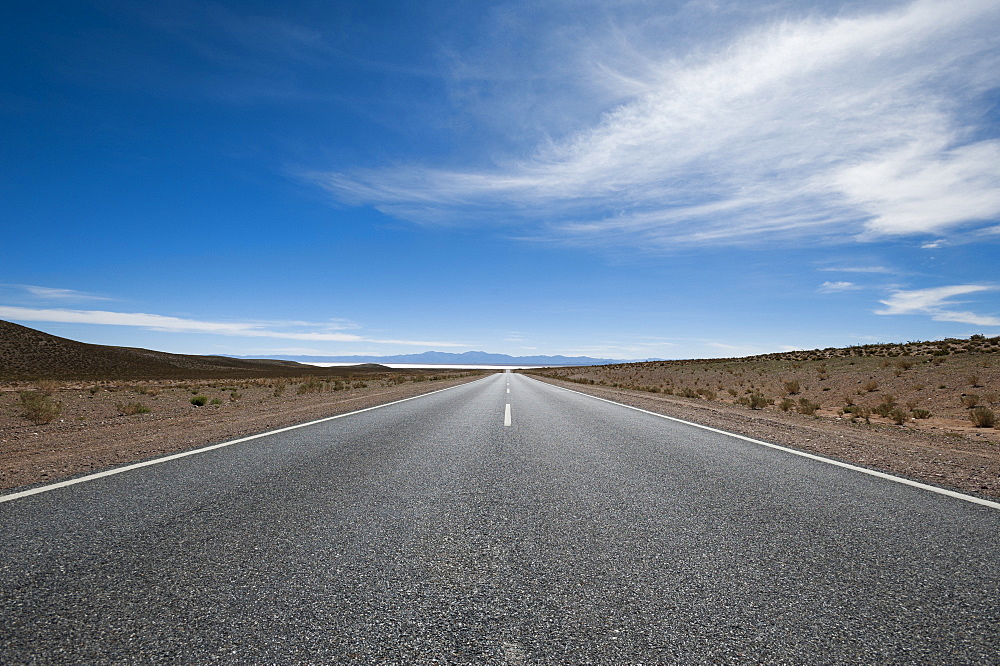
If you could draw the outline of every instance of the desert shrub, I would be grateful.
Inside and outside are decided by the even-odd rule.
[[[206,405],[208,402],[208,397],[203,395],[196,395],[190,399],[190,403],[195,406],[198,407]]]
[[[311,393],[320,393],[326,388],[325,384],[317,378],[310,378],[300,384],[297,390],[297,394],[300,395]]]
[[[209,404],[214,405],[219,405],[223,404],[223,402],[220,398],[216,397],[211,400]]]
[[[798,394],[800,391],[800,382],[793,380],[784,382],[784,387],[787,394],[792,395]]]
[[[47,424],[60,415],[62,407],[61,403],[55,401],[46,393],[39,391],[25,391],[20,393],[22,415],[37,425],[42,425]]]
[[[706,399],[711,401],[716,399],[717,395],[713,390],[705,388],[700,388],[695,392],[700,395]]]
[[[124,402],[120,402],[115,404],[120,415],[127,416],[150,413],[152,410],[141,402],[134,402],[128,403]]]
[[[974,388],[977,388],[981,386],[980,381],[980,377],[976,374],[969,374],[966,378],[970,386]]]
[[[976,394],[964,394],[960,396],[961,404],[965,407],[969,409],[975,408],[979,403],[980,397]]]
[[[685,387],[677,394],[683,397],[690,398],[697,398],[698,394],[695,390],[688,387]]]
[[[48,397],[52,396],[61,386],[61,383],[52,379],[42,379],[35,382],[35,386],[38,393]]]
[[[747,403],[750,408],[755,410],[762,409],[772,402],[763,395],[759,393],[751,393],[747,399]]]
[[[806,415],[815,415],[815,412],[819,409],[819,404],[811,401],[804,397],[799,399],[797,409],[798,413]]]
[[[900,359],[895,362],[895,367],[901,371],[905,371],[910,370],[913,366],[913,361],[906,359]]]
[[[874,380],[870,380],[862,385],[862,389],[866,392],[873,392],[877,390],[878,386],[878,382]]]
[[[738,394],[737,390],[733,388],[728,388],[726,393],[729,393],[731,397],[735,398]]]
[[[141,395],[147,395],[153,397],[157,396],[159,394],[159,390],[157,388],[148,386],[140,386],[135,390]]]
[[[924,409],[918,408],[912,410],[913,417],[917,419],[927,419],[931,417],[931,411]]]
[[[903,425],[908,417],[908,412],[900,407],[895,407],[889,411],[888,417],[897,425]]]
[[[89,392],[92,396],[94,395],[98,392],[100,391],[100,386],[96,385],[92,385],[88,390]]]
[[[230,392],[230,400],[232,401],[236,401],[242,398],[242,393],[239,392],[235,390],[234,390]]]
[[[352,388],[356,389],[360,388],[364,388],[368,387],[368,383],[364,381],[356,381],[352,383]],[[589,380],[589,384],[595,384],[594,380]],[[439,379],[436,376],[435,379]]]
[[[980,406],[972,409],[969,414],[970,419],[975,425],[975,427],[984,427],[982,428],[994,427],[997,423],[996,417],[994,412],[988,408]]]
[[[854,421],[858,418],[862,418],[867,422],[865,423],[870,423],[870,418],[872,411],[870,408],[861,406],[854,406],[851,410],[852,419],[850,420]]]
[[[795,401],[787,397],[782,399],[778,406],[783,412],[787,412],[795,407]]]
[[[285,391],[287,387],[287,383],[283,380],[280,380],[274,384],[273,395],[275,397],[280,397]]]

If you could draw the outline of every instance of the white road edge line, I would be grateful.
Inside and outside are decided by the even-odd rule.
[[[342,418],[428,396],[477,382],[481,379],[466,383],[354,411],[277,429],[241,438],[165,456],[76,478],[50,484],[7,495],[0,495],[0,504],[29,496],[134,470],[140,468],[158,464],[185,457],[190,456],[272,435]],[[482,379],[487,379],[493,375],[488,375]]]
[[[505,406],[504,421],[503,425],[506,427],[510,427],[512,423],[511,412],[511,407],[508,402]]]
[[[996,509],[1000,509],[1000,503],[942,488],[839,461],[741,435],[643,409],[553,384],[548,385],[553,387],[633,410],[716,433],[725,435],[763,446],[779,450],[799,456],[859,472],[887,480],[933,492],[980,505],[986,506]],[[547,385],[547,383],[530,377],[530,379]]]

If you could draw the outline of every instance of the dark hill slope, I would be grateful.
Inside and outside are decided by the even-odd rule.
[[[217,356],[200,356],[164,353],[144,349],[98,345],[79,342],[52,335],[16,324],[0,320],[0,380],[63,379],[215,379],[311,375],[326,376],[358,372],[358,368],[322,368],[281,360],[240,359]],[[362,371],[393,371],[383,366],[363,367]]]

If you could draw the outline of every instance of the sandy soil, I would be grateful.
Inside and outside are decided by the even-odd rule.
[[[886,422],[867,423],[837,416],[809,416],[793,412],[758,410],[724,402],[672,396],[627,389],[581,384],[534,375],[543,381],[655,412],[878,470],[983,497],[1000,500],[1000,448],[996,444],[995,432],[963,427],[962,431],[918,429],[911,422],[900,427]]]
[[[483,374],[454,372],[438,375],[449,378],[426,380],[424,376],[360,378],[345,384],[301,378],[297,381],[276,379],[75,383],[8,384],[0,388],[0,488],[5,489],[52,481],[368,407],[460,384],[479,378]],[[20,392],[40,390],[62,405],[60,415],[48,424],[36,425],[24,417]],[[142,403],[151,412],[125,415],[130,404]],[[196,408],[191,402],[192,397],[205,396],[209,403]]]

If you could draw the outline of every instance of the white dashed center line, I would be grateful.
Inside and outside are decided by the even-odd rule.
[[[511,407],[508,402],[505,407],[504,420],[504,426],[507,427],[511,426]]]

